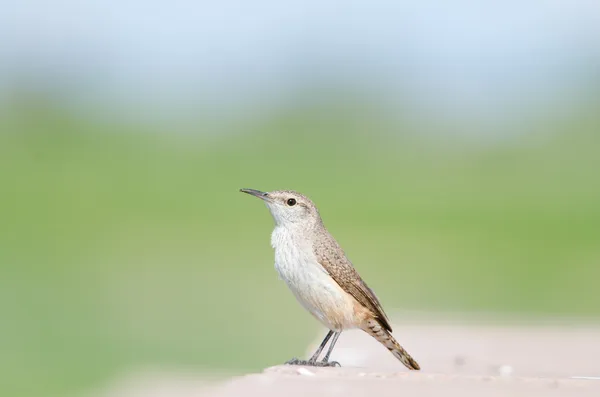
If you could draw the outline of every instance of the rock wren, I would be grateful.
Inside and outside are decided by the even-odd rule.
[[[281,279],[286,283],[302,306],[330,330],[317,350],[309,360],[292,359],[285,364],[321,366],[339,366],[338,362],[330,362],[329,358],[335,344],[342,331],[354,328],[359,328],[366,332],[382,344],[410,370],[420,370],[419,365],[399,344],[391,334],[392,329],[380,303],[374,293],[361,278],[336,241],[325,228],[317,208],[309,198],[295,191],[285,190],[266,192],[250,189],[241,189],[240,191],[263,199],[275,221],[275,227],[271,237],[271,244],[275,251],[275,267]],[[333,339],[326,354],[322,361],[317,361],[320,354],[333,335]]]

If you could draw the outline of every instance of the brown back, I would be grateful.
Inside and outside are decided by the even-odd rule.
[[[378,299],[374,293],[362,279],[350,261],[346,258],[345,254],[335,239],[324,229],[318,239],[316,239],[313,249],[318,261],[328,273],[337,283],[341,288],[355,298],[358,302],[371,311],[376,320],[387,330],[391,333],[392,329],[390,323]]]

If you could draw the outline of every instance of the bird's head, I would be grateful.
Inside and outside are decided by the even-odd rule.
[[[307,197],[297,192],[289,190],[278,190],[270,192],[264,192],[252,189],[241,189],[239,191],[252,195],[261,199],[265,202],[273,217],[277,226],[292,227],[290,226],[311,227],[322,222],[318,210],[312,201]]]

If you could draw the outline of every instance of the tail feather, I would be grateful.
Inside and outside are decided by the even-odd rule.
[[[374,319],[371,319],[366,321],[362,329],[373,337],[382,344],[399,360],[410,370],[420,370],[420,366],[400,344],[395,339],[387,330],[383,328],[379,322]]]

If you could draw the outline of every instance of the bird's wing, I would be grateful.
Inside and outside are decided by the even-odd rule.
[[[319,244],[314,246],[314,252],[318,261],[327,272],[337,283],[341,288],[355,298],[361,304],[372,312],[375,317],[385,329],[391,332],[392,330],[390,323],[378,299],[374,293],[362,279],[352,264],[346,257],[344,253],[335,240],[332,237],[327,243]]]

